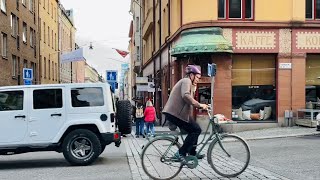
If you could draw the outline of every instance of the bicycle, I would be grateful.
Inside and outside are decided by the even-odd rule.
[[[198,151],[196,156],[186,156],[187,163],[182,163],[179,159],[175,158],[174,153],[176,153],[181,146],[179,142],[179,136],[181,136],[182,141],[184,141],[183,134],[181,131],[176,134],[170,133],[166,134],[164,133],[156,135],[156,138],[152,139],[148,139],[148,143],[144,146],[140,157],[143,170],[150,178],[158,180],[171,179],[177,176],[185,165],[188,168],[193,169],[198,166],[198,161],[197,157],[205,147],[205,146],[209,144],[207,152],[207,160],[213,170],[218,174],[224,177],[235,177],[241,174],[248,167],[250,159],[250,150],[248,145],[244,139],[236,135],[230,134],[222,134],[217,131],[218,120],[216,116],[211,116],[210,110],[208,110],[209,118],[209,122],[202,141],[195,146],[199,146],[202,145]],[[209,128],[211,124],[212,130],[209,136],[205,141]]]

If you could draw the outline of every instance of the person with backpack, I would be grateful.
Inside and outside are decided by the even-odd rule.
[[[136,134],[136,138],[139,138],[140,134],[143,138],[145,137],[144,132],[144,113],[143,106],[142,104],[138,102],[136,107],[135,108],[135,117],[136,131],[135,136]]]

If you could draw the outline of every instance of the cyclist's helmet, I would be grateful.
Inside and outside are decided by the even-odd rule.
[[[201,70],[199,70],[199,68],[195,65],[187,65],[186,69],[184,70],[186,70],[186,74],[191,74],[189,73],[197,74],[201,74]]]

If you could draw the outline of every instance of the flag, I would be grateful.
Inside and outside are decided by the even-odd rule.
[[[129,55],[129,52],[117,49],[115,49],[124,59],[127,55],[128,53]]]

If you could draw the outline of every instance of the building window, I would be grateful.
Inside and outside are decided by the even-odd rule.
[[[235,55],[232,59],[232,118],[239,121],[246,120],[254,121],[269,120],[275,120],[276,118],[276,59],[275,55]]]
[[[50,46],[50,29],[48,25],[48,46]]]
[[[23,68],[28,68],[28,61],[25,59],[24,58]]]
[[[51,70],[50,72],[51,68],[51,61],[49,59],[48,66],[48,73],[49,77],[48,75],[50,81],[51,78]]]
[[[16,9],[19,10],[19,1],[21,0],[16,0]]]
[[[34,45],[34,37],[35,39],[34,32],[34,31],[31,27],[30,30],[30,45],[33,49]]]
[[[47,72],[46,74],[47,70],[46,72],[47,68],[46,63],[46,57],[44,57],[44,64],[43,62],[44,66],[43,68],[44,78],[46,78]]]
[[[245,20],[249,20],[253,19],[253,0],[219,0],[218,3],[218,18],[221,19],[233,19],[240,20],[238,19]]]
[[[7,48],[8,50],[7,45],[7,34],[3,33],[1,33],[1,43],[2,51],[1,49],[2,57],[7,58]]]
[[[12,35],[13,37],[17,37],[18,31],[18,19],[16,15],[12,13],[11,16],[11,23]]]
[[[51,65],[52,71],[52,79],[54,82],[55,75],[54,62],[52,60],[52,67]]]
[[[307,55],[306,64],[306,85],[305,89],[306,97],[306,104],[311,102],[320,102],[320,59],[320,55],[315,55],[309,54]],[[311,108],[319,108],[320,104],[315,103],[313,104],[311,103],[310,106],[314,106]]]
[[[29,0],[29,8],[30,12],[32,12],[33,14],[34,10],[34,0]]]
[[[17,61],[17,57],[14,55],[12,55],[12,77],[16,77],[16,73]]]
[[[136,32],[139,32],[139,26],[140,20],[139,22],[139,17],[136,17]]]
[[[306,0],[306,19],[311,20],[320,19],[320,0]]]
[[[44,35],[42,36],[44,36],[43,41],[44,39],[44,43],[46,43],[46,31],[45,22],[43,22],[43,31]]]
[[[25,7],[26,5],[26,0],[22,0],[22,3]]]
[[[6,0],[0,0],[0,8],[2,12],[6,13]]]
[[[23,41],[26,45],[27,41],[27,25],[24,21],[23,23]]]

